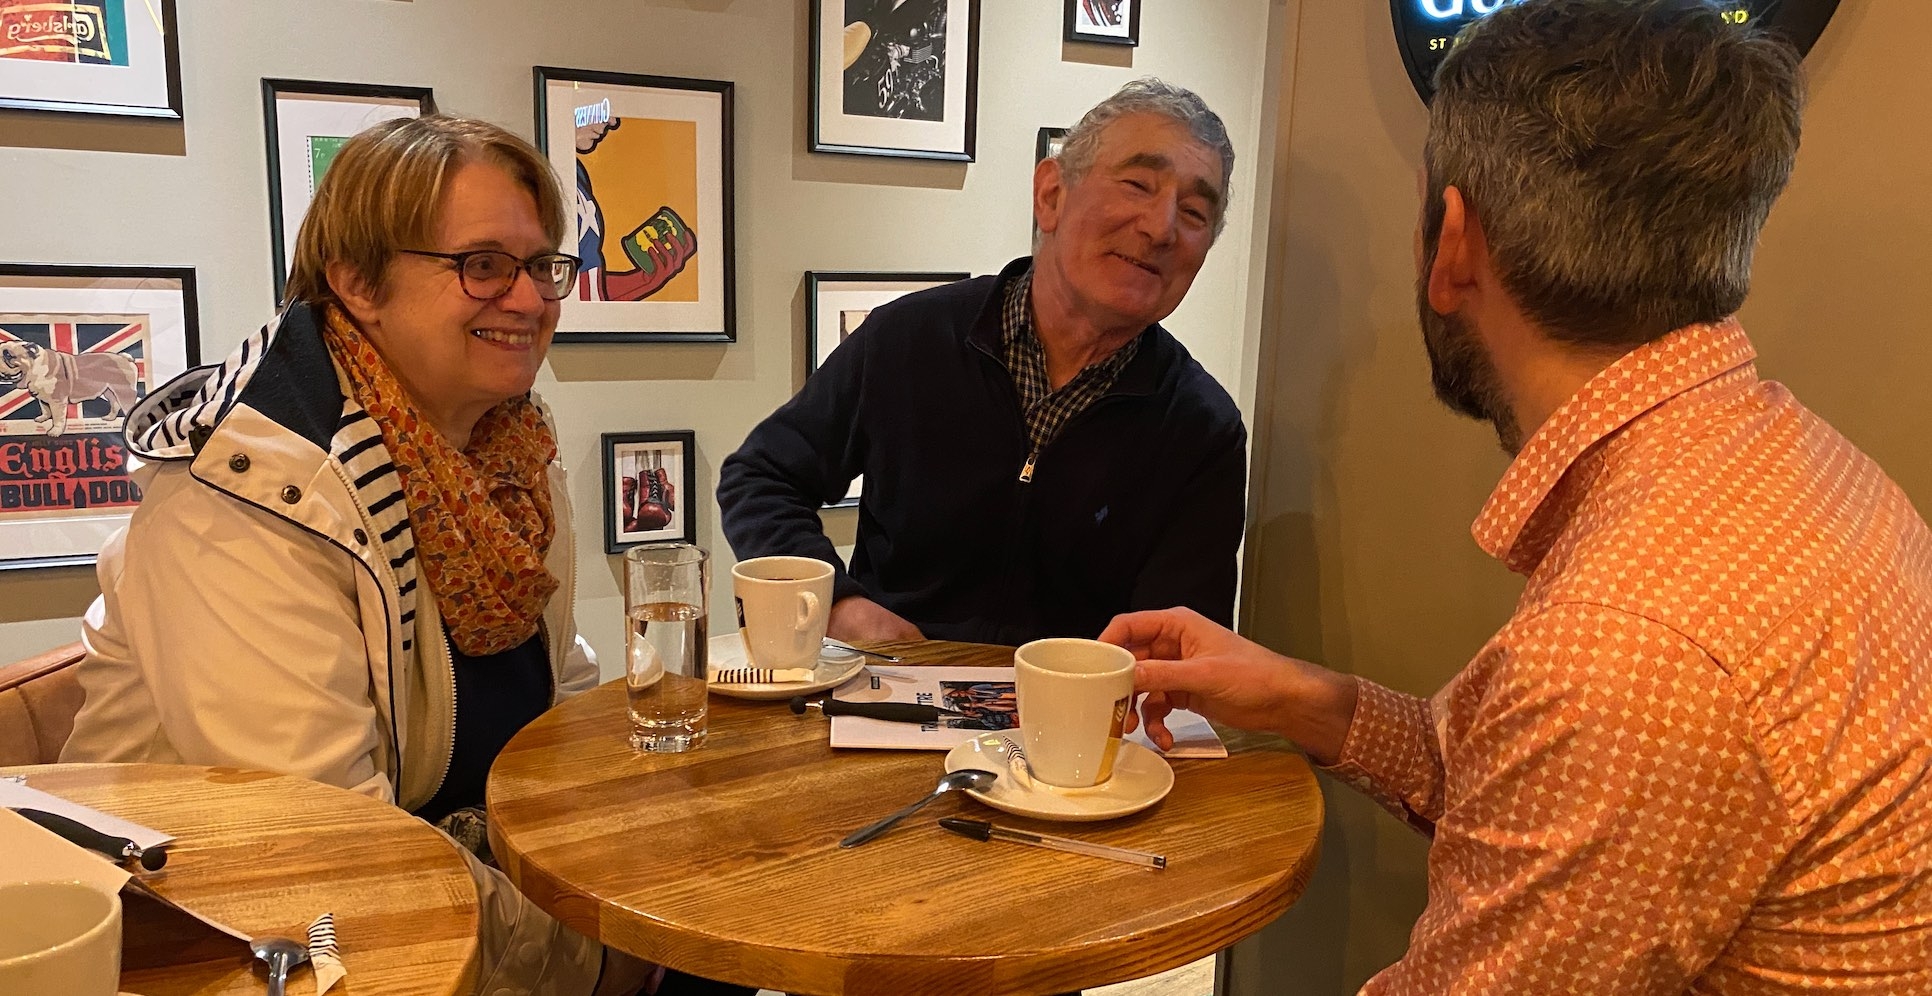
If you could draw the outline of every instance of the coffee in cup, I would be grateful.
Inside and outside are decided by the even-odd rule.
[[[816,668],[822,651],[832,601],[834,569],[829,563],[805,557],[773,556],[742,561],[733,568],[734,595],[739,625],[750,665],[762,669]]]
[[[1039,640],[1023,645],[1014,652],[1019,719],[1028,766],[1034,779],[1062,788],[1087,788],[1106,781],[1112,775],[1134,689],[1134,656],[1125,649],[1093,640],[1063,638]]]

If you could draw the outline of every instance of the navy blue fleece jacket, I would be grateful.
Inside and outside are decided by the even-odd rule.
[[[1001,357],[1000,289],[1030,262],[1022,258],[1000,273],[913,294],[873,310],[859,332],[840,345],[797,395],[758,425],[722,466],[718,492],[724,531],[739,559],[786,553],[840,563],[818,520],[821,505],[842,498],[855,475],[864,474],[854,555],[837,575],[836,597],[864,594],[918,626],[929,638],[1009,644],[1050,636],[1095,636],[1117,612],[1186,605],[1221,623],[1230,623],[1245,510],[1245,429],[1233,400],[1169,333],[1156,324],[1144,331],[1138,352],[1106,395],[1072,419],[1039,455],[1030,483],[1019,479],[1030,450],[1016,389]]]

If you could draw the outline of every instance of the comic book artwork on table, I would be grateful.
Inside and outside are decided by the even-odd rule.
[[[141,498],[123,432],[127,414],[146,394],[199,363],[193,270],[182,268],[129,268],[0,264],[0,569],[91,564],[103,542],[124,523]]]
[[[949,750],[986,732],[1005,733],[1020,741],[1018,704],[1013,667],[922,666],[918,667],[888,666],[869,661],[861,673],[836,689],[833,696],[845,702],[890,702],[937,706],[963,715],[942,723],[923,724],[888,721],[853,715],[831,716],[829,738],[834,748]],[[1169,751],[1160,752],[1139,728],[1126,739],[1171,758],[1225,758],[1229,753],[1210,723],[1195,712],[1176,710],[1164,721],[1175,740]]]
[[[122,116],[180,119],[183,111],[176,23],[176,0],[0,0],[0,108]]]
[[[565,301],[556,338],[559,342],[722,342],[735,340],[735,285],[732,146],[733,83],[539,67],[534,70],[538,142],[569,193],[569,233],[563,250],[583,259],[575,291]]]
[[[430,114],[436,110],[432,92],[429,88],[266,78],[262,80],[275,298],[281,302],[300,224],[325,173],[344,144],[356,134],[382,121]]]
[[[1065,0],[1065,40],[1070,41],[1137,46],[1139,38],[1141,0]]]
[[[810,151],[967,161],[975,159],[979,0],[814,0],[811,13],[812,113]]]
[[[660,432],[607,433],[602,435],[605,533],[607,553],[615,554],[647,542],[696,542],[695,507],[700,500],[695,483],[695,433],[692,429]]]
[[[962,272],[863,272],[807,271],[808,317],[806,351],[807,376],[820,367],[838,346],[858,331],[873,309],[907,294],[968,278],[970,274]],[[826,507],[855,507],[859,502],[863,482],[861,476],[851,482],[845,495],[826,502]]]

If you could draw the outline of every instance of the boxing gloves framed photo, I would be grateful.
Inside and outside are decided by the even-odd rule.
[[[607,553],[615,554],[644,543],[696,541],[695,433],[691,429],[653,432],[605,433],[602,437],[605,533]]]

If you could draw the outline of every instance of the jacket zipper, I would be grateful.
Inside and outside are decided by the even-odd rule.
[[[450,648],[449,637],[438,606],[437,618],[438,639],[436,652],[441,655],[449,676],[451,696],[451,712],[449,728],[449,738],[441,772],[434,787],[430,792],[429,799],[434,799],[441,789],[453,764],[458,715],[457,687],[453,652]]]

